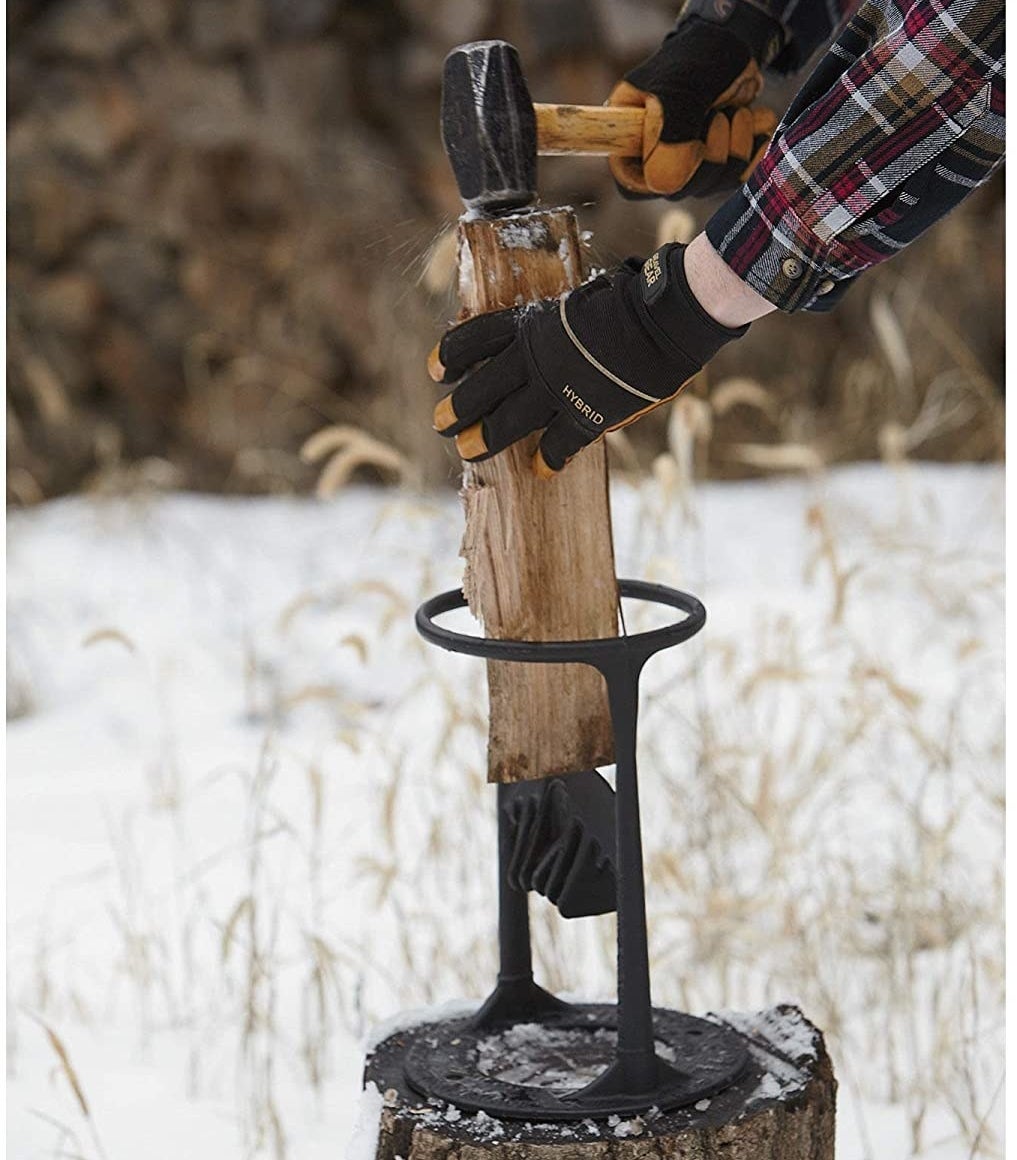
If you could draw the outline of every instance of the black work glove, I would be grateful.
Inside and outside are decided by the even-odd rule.
[[[627,197],[665,196],[674,201],[689,196],[706,196],[735,188],[746,179],[762,155],[778,122],[771,108],[752,105],[764,86],[761,69],[783,50],[785,37],[782,26],[746,0],[689,0],[678,23],[657,52],[630,72],[612,91],[606,104],[645,108],[642,156],[609,158],[609,165],[621,193]]]
[[[487,459],[535,430],[545,429],[532,463],[536,475],[550,479],[581,448],[671,399],[726,343],[748,331],[724,327],[707,314],[692,293],[684,273],[684,245],[667,244],[643,263],[631,258],[611,275],[602,275],[555,300],[544,300],[530,306],[480,315],[450,329],[433,351],[427,366],[435,381],[459,384],[436,405],[433,424],[441,436],[454,437],[461,457],[472,462]]]

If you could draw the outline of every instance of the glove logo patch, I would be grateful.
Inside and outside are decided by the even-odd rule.
[[[642,266],[643,298],[648,305],[654,303],[663,293],[667,286],[666,266],[661,260],[660,250],[649,257]]]
[[[583,416],[596,426],[604,423],[604,415],[590,407],[566,382],[562,388],[562,393],[565,399],[581,412]]]

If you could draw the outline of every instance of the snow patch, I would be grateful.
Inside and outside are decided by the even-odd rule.
[[[805,1018],[800,1010],[790,1004],[752,1013],[727,1011],[708,1016],[743,1034],[750,1043],[750,1052],[766,1070],[756,1087],[746,1100],[749,1107],[764,1101],[783,1098],[803,1089],[809,1081],[809,1065],[817,1059],[819,1033]]]
[[[573,258],[573,251],[567,236],[560,240],[557,252],[558,258],[562,262],[566,281],[571,285],[576,280],[576,273]]]
[[[472,301],[474,296],[475,278],[475,268],[471,249],[465,237],[461,235],[458,253],[458,274],[460,299],[465,302]]]
[[[714,1017],[750,1039],[762,1040],[786,1058],[800,1064],[812,1062],[818,1057],[818,1032],[805,1018],[799,1008],[786,1004],[762,1011],[753,1013],[730,1011],[719,1011]]]
[[[612,1130],[612,1134],[617,1138],[621,1139],[641,1136],[645,1129],[645,1124],[642,1118],[638,1116],[628,1120],[621,1120],[619,1116],[615,1115],[608,1118],[608,1125]]]
[[[357,1118],[352,1137],[347,1148],[346,1160],[376,1160],[382,1110],[384,1105],[384,1098],[374,1082],[367,1084],[361,1094],[358,1107]]]
[[[140,496],[107,502],[77,496],[8,515],[9,658],[31,687],[31,711],[8,725],[9,887],[11,1034],[7,1133],[12,1155],[50,1156],[66,1147],[55,1120],[88,1137],[72,1092],[53,1081],[53,1047],[22,1011],[42,1003],[83,1081],[107,1155],[163,1160],[244,1155],[257,1067],[273,1059],[273,1098],[294,1158],[332,1160],[351,1136],[361,1087],[358,1046],[373,1020],[437,994],[484,993],[494,977],[493,811],[483,779],[483,673],[477,662],[423,646],[411,626],[421,598],[461,583],[461,514],[456,496],[349,487],[333,501]],[[977,1052],[978,1107],[995,1139],[1002,1140],[1003,1101],[992,1103],[1002,1018],[991,987],[977,1020],[955,985],[955,953],[973,945],[988,964],[1003,956],[992,907],[1003,849],[996,801],[1002,790],[1003,468],[909,463],[896,473],[874,465],[837,468],[818,479],[691,484],[687,495],[656,481],[612,482],[618,571],[695,591],[710,608],[709,632],[647,667],[644,825],[648,861],[718,827],[732,887],[759,903],[724,931],[743,963],[734,1003],[763,1006],[773,987],[793,989],[811,1011],[820,982],[848,1013],[837,1056],[860,1081],[839,1091],[838,1160],[911,1155],[910,1092],[927,1101],[920,1160],[967,1160],[972,1151],[932,1074]],[[915,990],[904,1005],[883,989],[896,872],[920,869],[902,851],[917,822],[938,829],[950,818],[949,863],[926,871],[929,931]],[[706,915],[686,914],[667,881],[651,890],[651,920],[669,954],[653,981],[661,1003],[680,1004],[685,975],[697,1010],[722,992],[712,964],[693,959]],[[688,692],[699,688],[735,789],[756,801],[759,771],[745,746],[772,744],[778,775],[771,788],[786,858],[775,876],[772,838],[695,776],[700,736]],[[252,850],[262,862],[257,925],[278,922],[276,1031],[243,1047],[244,922],[231,921],[248,890]],[[587,924],[560,924],[552,958],[586,1000],[613,997],[614,971]],[[782,904],[812,898],[831,953],[798,977]],[[327,1065],[317,1088],[304,1068],[309,969],[326,957],[338,980],[312,1048]],[[815,505],[836,533],[839,565],[854,576],[841,623],[831,621],[832,580],[816,560]],[[870,732],[836,752],[834,776],[813,787],[810,751],[820,755],[854,704]],[[801,1024],[782,1049],[755,1098],[768,1099],[795,1081],[812,1039],[796,1043]],[[158,976],[126,967],[123,918],[149,948],[166,950]],[[390,793],[400,842],[387,902],[377,903],[389,851],[378,827]],[[906,1087],[899,1102],[886,1102],[888,1062],[877,1048],[893,1034]],[[754,674],[784,673],[789,658],[806,672],[765,692],[741,695]],[[955,743],[950,765],[931,765],[918,740],[947,738],[947,721]],[[314,795],[321,804],[321,881],[304,864],[314,845]],[[864,671],[877,659],[901,683],[902,702]],[[254,806],[280,822],[254,844],[247,820]],[[468,1130],[494,1140],[517,1130],[477,1115]],[[427,847],[439,822],[456,819],[439,857]],[[631,607],[630,627],[656,625],[655,611]],[[600,1138],[593,1121],[574,1126],[577,1141]],[[472,723],[443,736],[444,713]],[[416,980],[402,967],[402,945],[419,967]],[[792,805],[803,786],[814,794],[804,811]],[[689,861],[691,898],[705,878]],[[311,962],[307,931],[324,940]]]
[[[454,999],[438,1004],[406,1010],[378,1023],[371,1028],[365,1038],[363,1048],[365,1054],[372,1052],[382,1042],[395,1033],[414,1029],[424,1025],[450,1019],[464,1018],[476,1012],[482,1003],[478,1000]]]
[[[580,1028],[559,1029],[532,1023],[516,1025],[505,1031],[490,1035],[478,1043],[477,1068],[483,1075],[502,1082],[563,1092],[580,1090],[603,1073],[616,1049],[617,1032],[609,1028],[586,1029]],[[657,1054],[669,1062],[675,1062],[675,1050],[669,1045],[657,1040]]]
[[[524,218],[519,220],[510,220],[500,226],[498,236],[505,247],[510,249],[535,250],[547,248],[548,236],[548,228],[545,220],[541,218],[530,220]]]

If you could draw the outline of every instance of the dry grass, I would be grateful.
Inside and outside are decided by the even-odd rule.
[[[794,999],[827,1031],[845,1089],[906,1106],[915,1152],[930,1144],[930,1112],[948,1109],[973,1158],[1002,1155],[989,1121],[999,1094],[1002,876],[987,870],[978,835],[992,848],[1002,819],[999,651],[975,629],[1000,611],[998,562],[944,558],[917,530],[910,465],[898,444],[899,513],[849,517],[827,500],[823,464],[802,460],[814,483],[814,501],[801,515],[810,547],[803,581],[813,597],[803,610],[776,601],[749,624],[716,625],[696,644],[650,666],[644,688],[641,760],[656,999],[698,1011]],[[232,1067],[247,1156],[294,1156],[301,1125],[285,1121],[279,1076],[298,1068],[306,1084],[323,1092],[346,1038],[401,1007],[486,992],[495,973],[492,794],[483,777],[484,713],[476,663],[428,651],[411,631],[412,593],[433,588],[426,551],[407,545],[408,576],[370,579],[339,593],[323,581],[294,597],[275,617],[272,646],[297,657],[329,623],[332,642],[360,666],[381,651],[415,675],[380,711],[336,682],[311,683],[250,642],[244,665],[248,725],[262,738],[257,759],[186,782],[175,763],[172,735],[149,772],[150,801],[110,825],[116,860],[116,1000],[79,986],[59,948],[41,941],[31,976],[17,981],[18,996],[51,1025],[128,1009],[145,1043],[170,1026],[190,1043],[189,1088],[199,1095]],[[693,574],[705,533],[696,483],[719,409],[771,406],[760,384],[735,379],[673,411],[669,451],[639,488],[627,552],[638,570],[680,585]],[[613,990],[614,925],[610,917],[563,924],[542,900],[533,901],[535,950],[540,977],[554,988],[602,996]],[[327,714],[335,741],[329,761],[300,747],[300,722],[307,713]],[[352,830],[344,806],[345,762],[371,769],[369,803],[358,806]],[[223,819],[216,850],[197,853],[189,822],[211,808]],[[409,495],[392,501],[393,520],[424,530],[435,515]],[[143,650],[112,626],[88,636],[91,647],[112,645],[140,664]],[[867,1155],[883,1160],[877,1137]]]

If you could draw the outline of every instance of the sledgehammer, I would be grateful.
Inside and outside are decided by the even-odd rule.
[[[505,41],[491,40],[458,46],[446,57],[443,79],[442,116],[443,140],[466,207],[489,212],[520,207],[535,199],[536,156],[560,154],[641,156],[644,114],[643,108],[532,103],[516,49]]]

